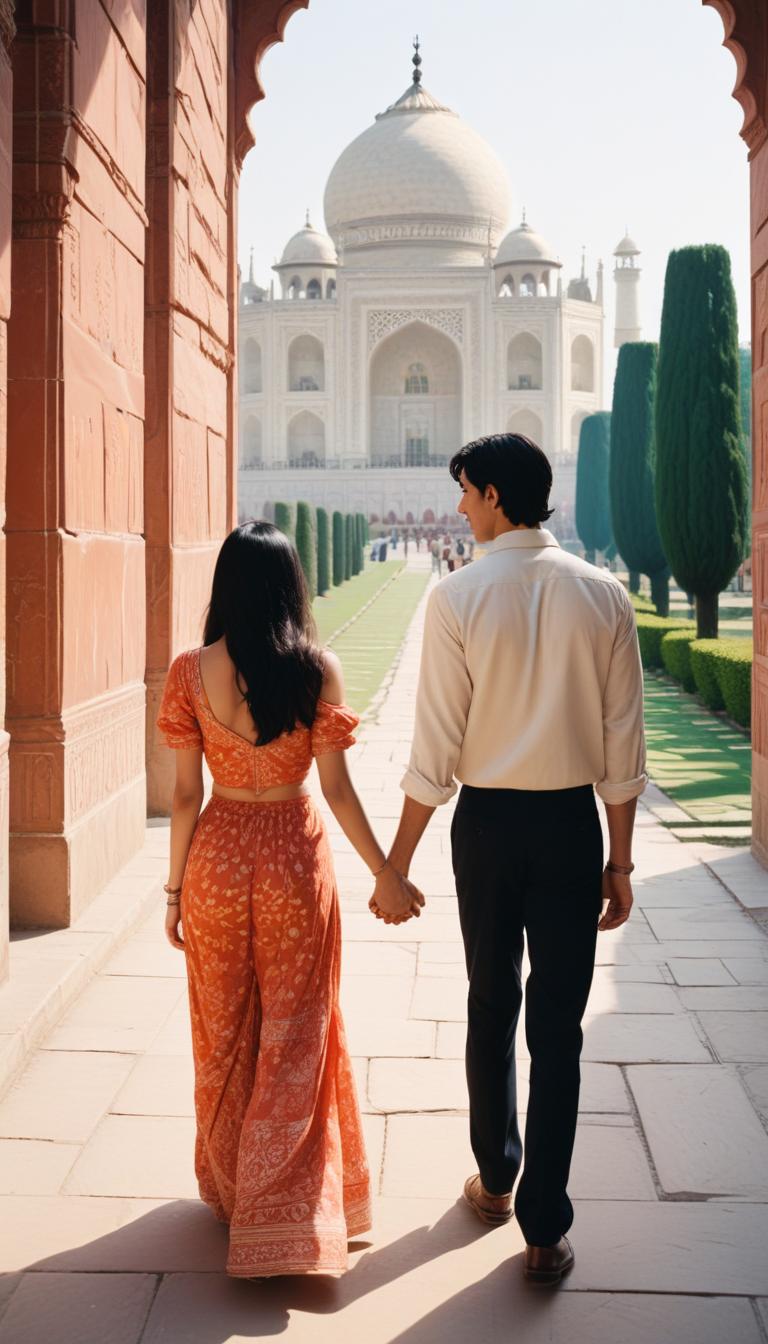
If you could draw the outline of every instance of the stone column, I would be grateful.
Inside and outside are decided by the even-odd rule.
[[[752,561],[754,652],[752,691],[753,853],[768,867],[768,8],[755,0],[701,0],[719,13],[725,31],[724,45],[733,53],[738,71],[733,94],[745,113],[741,133],[749,149],[751,211],[752,335],[752,430],[753,474]]]
[[[12,70],[9,52],[14,33],[13,0],[0,0],[0,529],[5,525],[5,483],[7,411],[7,327],[10,311],[11,285],[11,191],[12,149]],[[0,983],[6,977],[8,968],[8,844],[9,786],[8,758],[9,734],[0,727]],[[5,723],[5,534],[0,530],[0,692],[0,725]]]
[[[90,0],[18,6],[14,64],[12,307],[9,335],[7,574],[8,727],[10,731],[10,855],[12,920],[23,926],[67,926],[143,841],[145,818],[144,747],[144,645],[143,444],[144,76],[145,35],[135,7],[105,7]]]
[[[148,56],[147,195],[149,222],[146,282],[145,348],[147,405],[145,451],[147,651],[147,782],[149,815],[164,815],[169,809],[174,763],[154,727],[168,665],[178,651],[200,643],[213,566],[221,541],[234,523],[234,473],[236,462],[234,388],[234,329],[236,301],[232,277],[236,225],[231,146],[231,37],[224,6],[209,0],[187,8],[168,0],[149,5]]]
[[[752,328],[753,388],[753,474],[752,565],[754,643],[752,723],[753,727],[753,852],[768,867],[768,135],[764,134],[752,153],[750,164],[751,201]],[[768,71],[768,34],[762,54],[762,68]],[[768,104],[768,81],[763,96]]]

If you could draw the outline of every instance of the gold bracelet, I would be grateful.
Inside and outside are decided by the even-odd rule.
[[[371,870],[372,876],[377,877],[382,873],[387,866],[389,866],[390,860],[387,858],[378,870]]]
[[[634,870],[634,864],[630,862],[629,866],[618,865],[609,859],[605,866],[607,871],[621,875],[629,876]]]
[[[169,883],[163,884],[163,889],[165,893],[172,896],[180,894],[182,890],[181,886],[174,888],[171,887]]]
[[[166,905],[169,907],[180,906],[180,898],[181,897],[177,896],[167,898]]]

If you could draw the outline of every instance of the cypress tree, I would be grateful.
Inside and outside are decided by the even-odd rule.
[[[740,564],[744,551],[747,486],[739,416],[739,377],[736,310],[728,251],[712,244],[674,250],[668,258],[662,314],[655,422],[656,454],[655,488],[659,534],[674,577],[682,589],[695,595],[698,638],[718,637],[718,597]]]
[[[637,595],[640,593],[640,580],[641,576],[639,571],[635,570],[629,569],[628,574],[628,585],[630,593]]]
[[[364,533],[365,520],[363,513],[356,513],[355,518],[356,564],[358,573],[364,569],[364,544],[365,546]]]
[[[354,573],[354,549],[353,516],[348,513],[344,515],[344,574],[346,579],[350,579]]]
[[[653,422],[658,346],[651,342],[624,343],[620,348],[615,379],[611,420],[609,477],[612,527],[617,547],[630,572],[639,571],[649,576],[653,601],[660,616],[669,614],[669,570],[657,529],[654,484],[654,453]]]
[[[274,518],[275,526],[293,540],[295,540],[296,526],[296,507],[294,503],[275,502],[274,509]]]
[[[315,509],[307,501],[299,501],[297,505],[296,518],[296,545],[309,592],[311,600],[317,595],[317,545],[315,523]]]
[[[581,424],[577,465],[576,498],[576,526],[578,534],[585,548],[587,560],[594,564],[596,551],[604,551],[612,541],[608,482],[610,442],[610,412],[599,412],[586,417]]]
[[[324,508],[318,506],[316,514],[317,552],[317,586],[318,594],[322,596],[327,592],[330,586],[331,543],[329,515]]]
[[[334,511],[332,517],[332,578],[334,586],[339,586],[345,581],[345,538],[344,519],[341,511]]]

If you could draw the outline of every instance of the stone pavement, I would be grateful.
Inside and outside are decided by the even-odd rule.
[[[473,1164],[468,1142],[463,1057],[466,987],[450,867],[448,806],[435,814],[412,871],[429,899],[421,919],[390,930],[367,912],[370,878],[330,818],[344,913],[343,1001],[378,1197],[374,1233],[352,1246],[351,1270],[343,1280],[286,1279],[258,1285],[226,1279],[224,1230],[195,1198],[191,1066],[183,960],[164,943],[160,908],[129,938],[53,1027],[0,1111],[0,1344],[218,1344],[287,1333],[297,1344],[365,1340],[367,1344],[484,1344],[513,1335],[527,1344],[723,1344],[766,1344],[768,1324],[768,942],[758,923],[768,902],[766,878],[746,852],[681,844],[643,807],[638,817],[636,908],[627,926],[599,937],[598,964],[586,1019],[581,1120],[572,1175],[577,1266],[557,1292],[531,1288],[521,1280],[521,1237],[517,1225],[485,1230],[456,1197]],[[398,783],[408,755],[423,603],[399,659],[352,755],[354,777],[383,842],[392,834],[400,806]],[[522,1038],[519,1065],[523,1108],[527,1067]]]

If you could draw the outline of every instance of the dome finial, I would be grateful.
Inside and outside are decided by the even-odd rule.
[[[253,244],[250,249],[249,270],[249,283],[252,284],[254,283],[253,262],[254,252]]]
[[[522,224],[524,227],[527,223],[527,211],[525,206],[523,206],[522,213]]]
[[[582,244],[581,267],[581,278],[583,281],[586,277],[586,246]]]
[[[413,42],[414,54],[412,61],[414,67],[413,76],[413,84],[418,86],[421,82],[422,76],[420,68],[422,61],[420,54],[420,41],[417,33]]]
[[[310,216],[310,212],[309,207],[306,208],[305,223],[305,228],[311,228]]]

